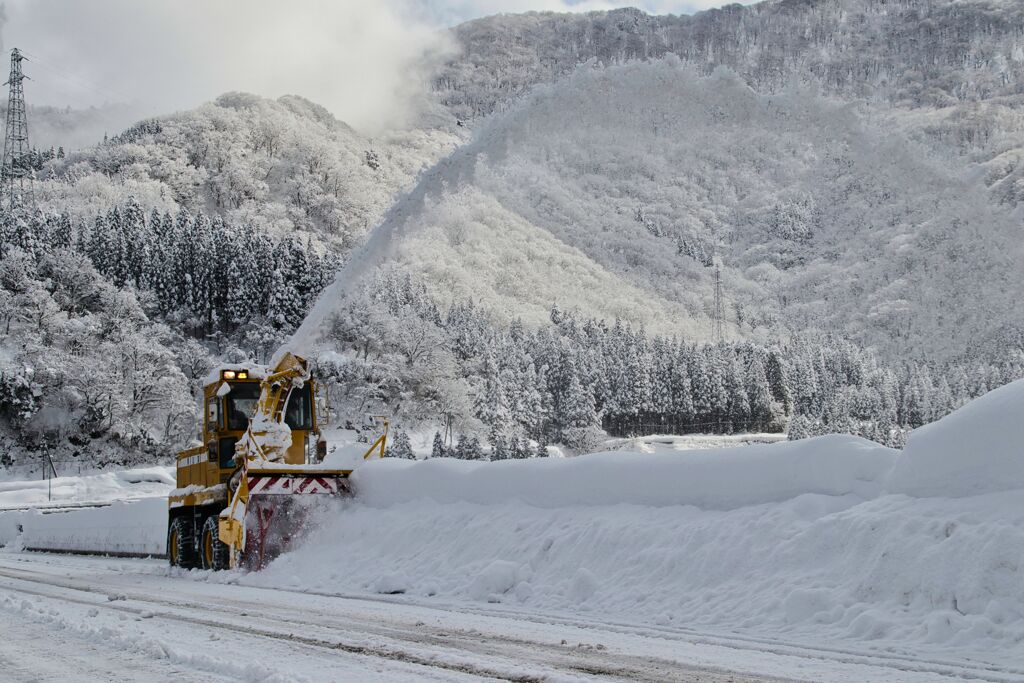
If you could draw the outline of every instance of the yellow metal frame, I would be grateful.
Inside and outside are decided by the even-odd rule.
[[[374,419],[379,420],[383,423],[383,432],[380,436],[363,455],[363,459],[367,460],[372,456],[375,451],[379,451],[379,457],[384,458],[389,427],[389,419],[385,416],[374,416]]]

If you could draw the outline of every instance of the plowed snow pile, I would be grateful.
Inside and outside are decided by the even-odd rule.
[[[1024,662],[1024,420],[1024,380],[992,393],[913,436],[903,454],[851,437],[826,437],[802,442],[719,450],[653,454],[611,453],[564,460],[473,463],[446,461],[372,463],[356,473],[360,499],[326,521],[304,547],[244,581],[348,592],[352,588],[513,604],[542,610],[588,612],[651,623],[733,630],[812,640],[852,639],[885,645],[934,645],[936,652],[974,656],[980,651]]]

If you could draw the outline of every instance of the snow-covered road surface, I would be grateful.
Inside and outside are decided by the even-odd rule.
[[[0,607],[6,628],[0,642],[0,665],[11,680],[130,680],[173,677],[183,680],[357,680],[362,681],[457,680],[570,681],[593,680],[700,681],[704,683],[750,683],[756,681],[883,681],[918,682],[944,680],[1024,681],[1024,670],[1008,671],[980,664],[918,660],[910,653],[872,654],[718,635],[714,636],[573,617],[517,611],[506,607],[451,603],[428,604],[402,596],[324,595],[265,589],[209,581],[207,573],[169,571],[162,562],[7,552],[0,554]]]

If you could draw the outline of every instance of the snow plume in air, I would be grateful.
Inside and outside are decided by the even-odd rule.
[[[478,159],[484,156],[493,159],[506,153],[506,141],[510,133],[519,123],[517,113],[523,110],[533,98],[529,98],[517,104],[505,115],[492,120],[478,131],[471,142],[462,146],[423,173],[414,187],[391,206],[380,223],[370,234],[366,242],[354,253],[329,286],[325,288],[300,326],[282,349],[308,355],[318,343],[322,324],[331,314],[339,309],[347,298],[364,280],[364,276],[386,262],[404,236],[416,226],[416,218],[429,198],[440,198],[448,188],[457,188],[473,176]],[[536,89],[534,97],[549,91],[550,86]]]
[[[413,17],[419,15],[406,0],[292,0],[178,0],[160,3],[126,0],[60,1],[8,0],[5,43],[23,48],[30,59],[36,58],[32,103],[80,108],[117,102],[140,103],[154,115],[198,105],[228,91],[246,91],[269,97],[295,93],[324,105],[345,122],[369,134],[407,122],[427,88],[432,69],[452,49],[443,31]]]

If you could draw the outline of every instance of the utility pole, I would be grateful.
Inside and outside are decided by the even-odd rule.
[[[6,124],[6,132],[2,165],[0,169],[0,199],[6,207],[12,210],[19,208],[34,208],[34,203],[32,150],[29,145],[27,117],[23,86],[22,62],[24,58],[18,49],[14,48],[11,52],[11,62],[9,80],[5,85],[10,85]]]
[[[724,316],[720,265],[716,258],[715,269],[714,306],[713,319],[714,317],[714,329],[715,341],[719,344],[723,342],[723,320]]]

